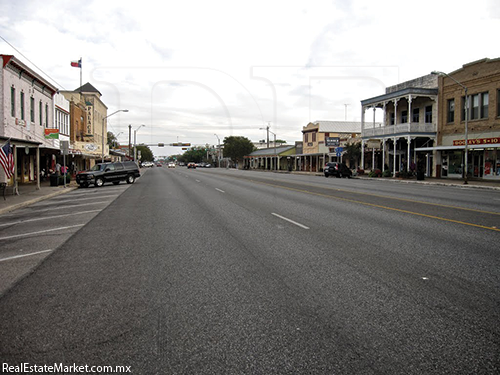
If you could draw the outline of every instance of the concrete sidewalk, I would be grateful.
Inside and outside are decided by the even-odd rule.
[[[18,187],[19,195],[14,195],[13,192],[12,186],[8,187],[5,193],[5,200],[2,194],[0,197],[0,214],[10,212],[20,208],[25,207],[37,202],[69,192],[78,188],[76,183],[74,180],[65,186],[51,187],[49,181],[43,181],[40,185],[40,189],[37,189],[36,183],[28,184],[20,184]]]

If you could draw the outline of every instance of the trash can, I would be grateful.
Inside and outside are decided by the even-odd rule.
[[[417,171],[417,180],[420,180],[421,181],[425,179],[425,175],[423,171]]]
[[[50,182],[50,186],[58,186],[58,177],[60,177],[56,174],[51,174],[49,177]]]

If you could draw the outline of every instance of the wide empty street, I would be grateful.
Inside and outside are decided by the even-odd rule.
[[[80,209],[87,215],[77,222],[72,218],[60,244],[44,244],[39,250],[52,249],[38,266],[6,289],[0,299],[0,351],[3,362],[13,366],[21,363],[102,366],[129,366],[133,374],[491,374],[500,373],[500,191],[494,190],[367,180],[218,169],[190,169],[177,167],[148,169],[133,185],[106,185],[100,188],[80,189],[76,193],[93,192],[105,195],[100,212],[95,204],[63,210],[67,214]],[[8,226],[0,226],[0,236],[13,257],[17,237],[9,237]]]

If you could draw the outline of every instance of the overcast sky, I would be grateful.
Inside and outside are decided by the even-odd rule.
[[[109,114],[119,109],[128,109],[129,113],[119,113],[108,118],[109,128],[125,145],[128,141],[128,125],[135,129],[144,124],[137,134],[138,143],[183,142],[212,145],[230,135],[245,136],[253,141],[265,139],[265,131],[260,129],[270,124],[270,130],[289,143],[300,140],[302,127],[315,120],[338,120],[361,121],[361,101],[385,93],[385,87],[428,74],[434,69],[449,73],[472,61],[500,57],[497,40],[500,29],[500,7],[497,0],[444,0],[394,1],[390,0],[276,1],[167,0],[163,1],[56,1],[0,0],[0,37],[0,53],[14,55],[64,90],[74,90],[80,86],[80,70],[69,65],[72,60],[83,59],[83,83],[89,82],[100,91]],[[151,147],[156,156],[179,153],[180,149]]]

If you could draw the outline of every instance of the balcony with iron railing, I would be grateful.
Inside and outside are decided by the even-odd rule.
[[[421,134],[424,135],[434,134],[437,133],[437,124],[433,123],[402,123],[394,125],[374,127],[370,128],[369,124],[365,124],[365,128],[362,131],[362,137],[384,137],[392,135],[410,134],[415,135]]]

